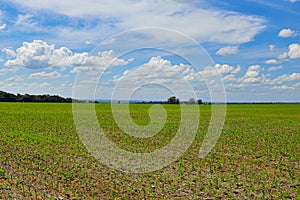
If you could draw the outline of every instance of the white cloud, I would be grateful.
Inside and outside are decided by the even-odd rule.
[[[265,64],[278,64],[278,61],[275,59],[269,59],[271,60],[267,60],[266,59]]]
[[[73,84],[69,82],[65,82],[61,84],[60,87],[66,87],[70,88],[74,85]]]
[[[262,82],[266,79],[265,78],[264,76],[260,74],[261,69],[262,69],[260,65],[252,65],[254,66],[250,66],[245,74],[241,79],[242,82],[245,83],[255,84],[258,83],[264,83]]]
[[[288,28],[289,29],[282,29],[278,34],[278,36],[283,37],[293,37],[297,36],[297,35],[296,31],[292,30]]]
[[[294,3],[297,1],[300,1],[298,0],[289,0],[289,2]]]
[[[282,60],[287,58],[288,57],[288,53],[286,52],[283,53],[278,56],[278,59]]]
[[[281,89],[285,90],[290,89],[294,89],[294,88],[289,86],[283,85],[279,86],[275,86],[271,89]]]
[[[51,40],[53,43],[59,44],[62,46],[67,46],[70,48],[81,48],[84,46],[90,46],[97,45],[99,41],[102,41],[103,39],[108,37],[114,34],[116,34],[116,30],[113,31],[111,26],[108,25],[110,24],[100,24],[100,21],[98,24],[92,27],[88,27],[84,26],[79,28],[75,26],[64,26],[54,27],[50,30],[51,34],[55,36],[56,37]]]
[[[87,45],[92,45],[93,43],[93,41],[91,40],[86,40],[85,43]]]
[[[2,20],[4,17],[4,12],[3,14],[2,10],[0,10],[0,30],[4,30],[7,26],[7,24],[3,23],[2,24]]]
[[[220,48],[216,53],[216,55],[226,56],[236,54],[238,53],[238,46],[225,46],[227,47]]]
[[[283,69],[283,66],[274,66],[269,68],[268,67],[268,71],[275,71],[281,69]]]
[[[7,82],[11,82],[15,83],[22,82],[24,79],[22,77],[18,76],[13,76],[15,77],[11,77],[4,80]]]
[[[192,81],[208,81],[213,80],[217,77],[215,76],[219,76],[223,77],[223,81],[231,81],[236,78],[233,77],[241,71],[241,67],[239,65],[236,67],[231,66],[227,64],[215,64],[215,66],[208,66],[203,68],[203,70],[199,71],[194,70],[191,66],[180,64],[181,68],[185,68],[185,70],[179,70],[180,72],[184,71],[188,73],[183,73],[184,77],[185,80]]]
[[[8,60],[5,64],[5,66],[20,66],[22,67],[36,69],[49,67],[50,66],[48,62],[54,49],[54,45],[49,45],[45,42],[40,40],[35,40],[31,43],[27,42],[24,42],[22,47],[21,47],[16,50],[17,56],[16,54],[16,59],[12,60]]]
[[[43,83],[38,84],[39,87],[46,87],[50,86],[50,84],[45,82]]]
[[[106,51],[100,52],[99,51],[97,55],[89,55],[86,53],[76,53],[67,60],[67,64],[69,60],[69,62],[78,67],[75,67],[71,72],[71,73],[75,73],[77,71],[93,71],[98,70],[102,71],[103,70],[108,69],[114,66],[123,66],[129,63],[129,62],[133,60],[131,59],[126,60],[118,58],[114,56],[114,51],[110,50],[111,51]]]
[[[39,26],[37,22],[33,19],[33,15],[29,14],[23,14],[25,15],[20,14],[17,19],[14,25],[14,29],[20,31],[27,32],[31,32],[36,31],[45,32],[46,30],[45,26],[44,28],[43,28]]]
[[[103,42],[102,44],[105,45],[113,44],[117,39],[116,38],[112,38],[108,40]]]
[[[52,48],[51,56],[50,56],[48,60],[48,64],[52,66],[59,66],[61,67],[72,66],[73,62],[71,62],[71,58],[73,57],[73,52],[69,49],[65,47],[60,47],[62,48],[56,49]],[[84,54],[86,57],[87,55],[87,53],[81,53]],[[77,57],[76,55],[75,57]]]
[[[169,60],[162,59],[161,57],[152,57],[149,61],[149,62],[133,70],[127,70],[123,72],[123,75],[117,80],[128,80],[129,84],[131,82],[139,82],[143,83],[145,79],[152,80],[150,81],[157,82],[167,82],[172,80],[174,76],[176,76],[180,70],[182,70],[188,66],[181,66],[175,65],[173,66]]]
[[[58,78],[62,75],[61,74],[55,71],[48,73],[47,74],[44,70],[43,72],[35,73],[32,74],[28,77],[35,78],[47,78],[51,79]]]
[[[34,17],[30,14],[28,14],[22,15],[21,14],[19,15],[18,16],[16,23],[17,25],[21,25],[25,24],[28,25],[32,23],[34,23],[32,19],[30,18]]]
[[[276,78],[270,79],[271,76],[263,74],[263,68],[259,65],[249,66],[242,76],[240,76],[242,69],[238,64],[236,67],[225,64],[217,64],[214,66],[208,66],[203,69],[204,70],[198,71],[190,65],[181,64],[173,65],[170,60],[167,60],[160,57],[152,57],[148,62],[136,68],[123,71],[123,73],[118,76],[114,76],[113,81],[105,82],[101,84],[101,90],[104,96],[108,94],[108,98],[111,98],[110,93],[115,92],[116,94],[115,98],[120,98],[125,97],[125,92],[133,92],[135,97],[140,97],[140,99],[166,99],[169,93],[167,93],[164,89],[152,87],[151,84],[176,88],[177,91],[180,91],[184,99],[189,96],[184,94],[185,87],[182,85],[186,80],[192,84],[197,83],[196,88],[205,88],[203,77],[207,78],[208,81],[212,81],[211,77],[218,75],[222,76],[227,91],[249,91],[248,93],[260,93],[267,90],[274,89],[282,90],[287,89],[293,83],[300,79],[300,73],[284,74]],[[90,79],[85,79],[79,84],[82,90],[85,90],[98,80],[91,80],[94,76]],[[282,69],[282,66],[276,66],[265,69],[271,71]],[[82,66],[80,70],[83,71],[90,71],[93,69],[88,66]],[[114,91],[116,84],[119,84],[116,90]]]
[[[7,26],[7,24],[4,24],[0,25],[0,30],[4,30]]]
[[[300,73],[293,73],[291,74],[285,74],[280,76],[275,79],[275,82],[281,83],[282,82],[287,82],[291,81],[300,80]]]
[[[272,52],[275,50],[276,46],[272,44],[270,45],[269,46],[269,51]]]
[[[289,49],[288,56],[293,59],[300,58],[300,45],[296,43],[289,45]]]
[[[15,57],[16,56],[16,52],[13,50],[7,48],[3,48],[2,51],[3,52],[7,55],[11,57]]]
[[[291,82],[300,80],[300,73],[284,74],[276,78],[272,79],[266,78],[269,76],[262,73],[260,72],[264,69],[259,65],[255,65],[248,67],[248,68],[245,74],[241,77],[237,77],[237,73],[233,73],[226,75],[226,70],[220,70],[219,71],[223,77],[223,80],[227,89],[248,88],[257,89],[258,92],[260,88],[270,89],[274,88],[281,89],[289,89],[291,88],[287,88],[283,85],[280,85],[284,82]],[[281,69],[283,69],[283,66],[274,66],[267,69],[269,71],[273,71]],[[209,70],[205,70],[203,71],[202,71],[198,74],[203,74],[204,72],[208,72],[209,74]],[[238,72],[240,71],[239,66],[233,70]],[[217,64],[215,68],[220,69],[221,65]],[[226,66],[226,63],[225,65],[222,66]],[[230,65],[229,68],[231,68]]]
[[[34,40],[32,43],[24,42],[22,46],[16,50],[15,60],[8,60],[5,64],[5,66],[15,66],[29,68],[34,69],[38,69],[56,67],[75,67],[74,70],[79,71],[84,68],[85,69],[89,68],[89,71],[96,70],[100,70],[105,68],[110,65],[115,66],[120,66],[125,65],[130,61],[128,61],[114,57],[114,53],[112,50],[100,52],[96,55],[90,55],[86,52],[80,53],[73,53],[69,48],[63,47],[56,49],[54,45],[49,45],[44,41],[38,40]]]
[[[256,77],[260,74],[261,66],[259,65],[252,65],[254,66],[250,66],[247,71],[245,75],[245,77]]]
[[[89,66],[82,66],[80,67],[76,67],[69,72],[72,73],[77,73],[81,71],[86,72],[94,70],[93,69],[93,67]]]
[[[192,2],[180,2],[172,0],[158,1],[140,0],[142,1],[120,0],[102,0],[104,1],[88,0],[84,1],[78,0],[68,1],[50,0],[46,0],[41,4],[39,0],[24,1],[22,0],[14,0],[21,5],[36,10],[49,10],[53,12],[73,17],[95,17],[104,21],[108,21],[115,31],[114,33],[138,27],[159,27],[173,29],[180,31],[202,42],[207,41],[213,42],[237,44],[251,41],[255,36],[264,29],[266,20],[259,17],[221,10],[213,9],[204,9],[194,5]],[[91,33],[90,29],[85,31]]]
[[[220,65],[221,64],[216,64],[215,67],[219,72],[219,73],[229,75],[229,74],[234,75],[240,72],[241,71],[241,67],[239,65],[236,67],[231,66],[226,64]]]
[[[116,76],[113,82],[117,85],[114,88],[114,98],[119,99],[126,99],[126,94],[133,94],[137,91],[144,93],[151,91],[155,95],[160,94],[164,94],[167,89],[168,92],[173,91],[179,98],[183,99],[191,96],[191,86],[189,85],[189,81],[185,78],[190,74],[194,74],[194,70],[191,66],[182,64],[177,65],[173,65],[169,60],[166,60],[160,57],[152,57],[148,62],[136,68],[129,70],[124,71],[121,76],[117,77]]]
[[[294,43],[288,46],[289,50],[288,52],[285,52],[279,55],[278,58],[280,60],[284,60],[284,59],[288,60],[288,58],[295,59],[300,58],[300,44],[296,43]]]
[[[18,70],[15,68],[8,67],[4,68],[0,68],[0,74],[5,74],[10,72],[13,73],[11,72],[15,72]]]

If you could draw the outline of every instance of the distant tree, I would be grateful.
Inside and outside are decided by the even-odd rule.
[[[167,103],[170,104],[179,104],[179,99],[174,96],[173,96],[169,98],[168,97]]]
[[[203,104],[202,99],[198,99],[197,102],[199,104]]]
[[[176,100],[176,98],[177,97],[173,96],[169,98],[168,98],[167,102],[170,104],[174,104]]]
[[[9,102],[15,102],[17,99],[16,95],[0,91],[0,101]]]
[[[195,104],[196,103],[194,98],[190,98],[187,103],[190,104]]]
[[[27,94],[24,95],[23,94],[21,100],[24,102],[32,102],[32,98],[31,95]]]
[[[16,99],[16,101],[21,102],[22,100],[22,95],[18,93]]]

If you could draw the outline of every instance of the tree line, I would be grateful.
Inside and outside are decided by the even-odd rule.
[[[2,91],[0,91],[0,102],[55,102],[70,103],[72,102],[72,98],[64,98],[60,96],[56,95],[51,95],[47,94],[43,95],[37,95],[23,94],[25,95],[20,94],[14,95],[16,94],[9,93]]]
[[[200,99],[199,98],[196,102],[194,98],[191,98],[187,101],[181,101],[177,98],[175,96],[171,96],[173,97],[168,98],[167,103],[170,104],[203,104],[202,100]]]

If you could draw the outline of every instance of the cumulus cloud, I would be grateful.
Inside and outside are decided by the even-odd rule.
[[[291,74],[285,74],[280,76],[275,79],[275,82],[281,83],[283,82],[287,82],[291,81],[300,80],[300,73],[293,73]]]
[[[179,84],[175,84],[179,78],[181,81],[196,82],[197,84],[201,83],[213,81],[219,78],[233,76],[237,74],[241,71],[241,66],[234,67],[227,64],[217,64],[214,66],[207,66],[199,71],[192,66],[185,64],[180,64],[172,65],[171,61],[164,59],[160,57],[152,57],[149,61],[136,69],[132,70],[128,70],[124,71],[122,75],[115,77],[114,83],[115,82],[123,81],[122,84],[130,86],[130,85],[140,83],[138,84],[142,84],[146,79],[149,82],[153,82],[161,84],[174,84],[179,88],[182,86]]]
[[[36,69],[41,68],[45,68],[50,66],[48,62],[54,49],[54,45],[49,45],[45,42],[40,40],[35,40],[31,43],[27,42],[24,42],[22,47],[18,48],[16,51],[16,59],[12,60],[8,60],[5,64],[5,66],[20,66],[22,67]]]
[[[251,65],[253,66],[249,66],[246,72],[243,76],[239,77],[236,77],[238,73],[234,74],[234,73],[228,75],[222,78],[227,88],[243,88],[256,86],[270,88],[274,88],[276,85],[277,89],[284,89],[283,85],[280,85],[284,82],[291,82],[300,80],[300,73],[284,74],[272,79],[268,78],[267,79],[268,75],[266,75],[261,72],[264,69],[259,65]],[[273,71],[281,69],[283,69],[283,66],[274,66],[267,69],[269,71]],[[240,70],[235,70],[238,71]]]
[[[190,65],[182,64],[173,65],[170,60],[159,57],[152,57],[148,62],[136,68],[124,71],[120,76],[115,76],[113,82],[118,85],[120,94],[124,91],[134,91],[140,86],[144,87],[144,84],[150,84],[154,83],[160,85],[176,87],[179,90],[184,90],[181,84],[185,81],[188,81],[194,88],[205,88],[204,78],[209,82],[214,80],[215,76],[221,77],[226,88],[230,90],[249,89],[255,91],[268,90],[277,87],[277,89],[286,89],[284,85],[289,85],[293,83],[286,83],[289,82],[293,82],[300,80],[300,73],[284,74],[276,78],[270,78],[271,76],[263,73],[264,69],[259,65],[253,65],[248,67],[245,72],[242,73],[242,69],[239,65],[233,66],[226,64],[217,64],[213,66],[208,66],[199,71],[191,66]],[[265,70],[269,71],[274,71],[284,68],[281,66],[273,66]],[[157,89],[156,92],[161,91]]]
[[[264,76],[261,75],[260,72],[262,68],[260,65],[252,65],[254,66],[250,66],[244,76],[244,77],[241,78],[242,82],[247,83],[260,83],[264,80]]]
[[[295,59],[300,58],[300,45],[298,43],[294,43],[294,44],[289,45],[289,49],[288,56],[293,59]]]
[[[138,27],[160,27],[172,29],[182,32],[202,42],[206,41],[237,44],[251,41],[253,37],[262,31],[265,27],[266,20],[260,17],[222,10],[212,9],[204,9],[188,1],[182,2],[172,0],[158,1],[140,0],[142,1],[120,0],[105,0],[101,1],[89,0],[84,1],[84,6],[81,0],[66,1],[52,0],[45,0],[42,5],[39,0],[24,1],[20,0],[14,0],[17,4],[36,10],[47,10],[72,17],[96,17],[102,21],[109,21],[116,31],[126,30]]]
[[[278,58],[280,60],[289,59],[287,58],[296,59],[300,58],[300,44],[296,43],[292,43],[294,44],[289,45],[288,49],[290,50],[287,52],[285,52],[279,55]],[[273,64],[272,62],[271,64]]]
[[[13,50],[7,48],[3,48],[2,51],[3,52],[8,56],[13,57],[17,56],[16,55],[16,52]]]
[[[33,69],[37,69],[59,67],[74,67],[74,71],[79,71],[83,69],[90,71],[95,70],[101,70],[110,65],[118,66],[127,65],[128,61],[114,57],[114,53],[112,50],[108,51],[100,52],[96,55],[90,55],[86,52],[80,53],[73,53],[69,48],[63,47],[56,49],[54,45],[50,45],[46,42],[41,40],[35,40],[32,42],[24,42],[22,46],[16,50],[15,59],[8,60],[5,64],[5,66],[15,66],[28,68]],[[6,51],[12,55],[12,53],[6,49],[3,51]]]
[[[256,77],[260,74],[261,66],[257,65],[253,65],[255,66],[250,66],[247,71],[245,75],[245,77]]]
[[[227,75],[232,74],[236,74],[240,69],[239,67],[235,68],[231,66],[227,65],[208,66],[203,69],[204,70],[198,71],[192,66],[184,64],[178,64],[174,65],[168,60],[164,59],[160,57],[152,57],[148,62],[134,69],[124,71],[121,76],[115,77],[114,82],[119,84],[118,85],[125,91],[133,89],[143,85],[154,84],[162,86],[169,89],[173,88],[175,92],[176,91],[181,91],[181,94],[188,92],[187,88],[194,85],[197,89],[206,87],[204,83],[214,87],[218,84],[218,80],[220,73]],[[122,93],[121,91],[118,92]]]
[[[289,0],[289,2],[294,3],[297,1],[300,1],[298,0]]]
[[[110,51],[106,51],[100,52],[99,51],[97,55],[92,55],[90,56],[86,53],[76,53],[68,59],[69,62],[78,67],[75,67],[71,72],[71,73],[75,73],[79,71],[93,71],[98,70],[102,71],[103,70],[108,69],[114,66],[123,66],[127,64],[133,60],[134,59],[130,59],[126,60],[118,58],[114,56],[114,52],[115,51],[111,50]]]
[[[208,66],[204,67],[201,71],[197,71],[193,69],[191,69],[191,67],[187,65],[181,65],[186,68],[187,73],[184,74],[184,79],[190,81],[203,81],[205,78],[206,80],[207,81],[212,80],[216,78],[215,76],[218,76],[223,77],[223,81],[229,81],[230,77],[233,77],[241,71],[241,67],[238,65],[237,67],[231,66],[227,64],[215,64],[215,66]]]
[[[278,61],[275,59],[269,59],[271,60],[267,60],[266,59],[265,64],[278,64]]]
[[[178,73],[183,73],[187,74],[189,70],[193,71],[191,67],[191,66],[181,64],[179,65],[173,65],[172,66],[171,61],[167,60],[164,59],[158,56],[159,57],[152,57],[149,61],[149,62],[144,64],[136,69],[132,70],[128,70],[124,71],[122,76],[117,79],[120,80],[128,80],[129,84],[131,82],[143,82],[146,80],[144,79],[150,80],[157,83],[168,82],[174,79],[174,77],[178,76]]]
[[[32,74],[28,77],[35,78],[50,78],[48,79],[58,78],[62,75],[61,74],[55,71],[48,73],[44,71],[43,72],[35,73]]]
[[[238,46],[225,46],[227,47],[220,48],[216,53],[216,55],[226,56],[236,54],[238,53]]]
[[[124,71],[121,76],[117,77],[116,76],[113,82],[117,85],[114,88],[114,98],[119,99],[126,99],[126,94],[132,94],[140,88],[144,94],[147,90],[144,88],[151,88],[152,94],[154,90],[155,95],[158,93],[162,94],[166,93],[166,89],[168,93],[171,91],[176,93],[180,98],[184,96],[187,97],[191,95],[191,87],[188,81],[190,81],[184,78],[189,75],[195,73],[192,67],[188,65],[181,64],[177,65],[172,65],[171,61],[162,58],[158,56],[159,57],[153,57],[146,63],[136,68],[129,70]]]
[[[293,37],[297,36],[297,35],[296,31],[292,30],[288,28],[289,29],[282,29],[278,34],[279,37]]]
[[[231,66],[227,64],[222,64],[224,65],[219,64],[216,64],[215,67],[219,72],[219,73],[229,75],[229,74],[234,75],[240,72],[241,71],[241,67],[239,65],[236,67]]]
[[[214,66],[208,66],[204,68],[200,71],[196,71],[192,66],[182,64],[176,65],[172,65],[170,61],[159,57],[152,57],[149,62],[136,69],[132,70],[128,70],[123,73],[121,77],[116,77],[115,81],[121,81],[122,79],[122,84],[126,84],[131,85],[133,82],[141,84],[145,80],[151,81],[160,84],[165,84],[174,83],[173,79],[179,72],[181,80],[189,81],[192,85],[196,81],[203,81],[203,76],[209,81],[214,79],[209,78],[217,75],[221,76],[226,88],[236,89],[239,88],[252,88],[253,86],[261,88],[270,89],[274,88],[275,86],[279,87],[276,89],[286,89],[281,83],[286,82],[295,81],[300,79],[300,73],[284,74],[276,78],[271,79],[266,75],[261,72],[264,70],[261,65],[255,65],[249,66],[244,74],[240,76],[242,70],[239,65],[235,67],[227,64],[217,64]],[[274,66],[267,69],[267,71],[272,71],[279,70],[284,68],[281,66]]]

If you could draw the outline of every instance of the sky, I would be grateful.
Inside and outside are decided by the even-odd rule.
[[[194,98],[206,101],[249,102],[300,102],[300,0],[212,0],[208,1],[184,0],[69,0],[62,1],[54,0],[1,0],[0,5],[0,90],[18,94],[53,94],[81,99],[146,100],[164,100],[174,95],[183,100]]]

